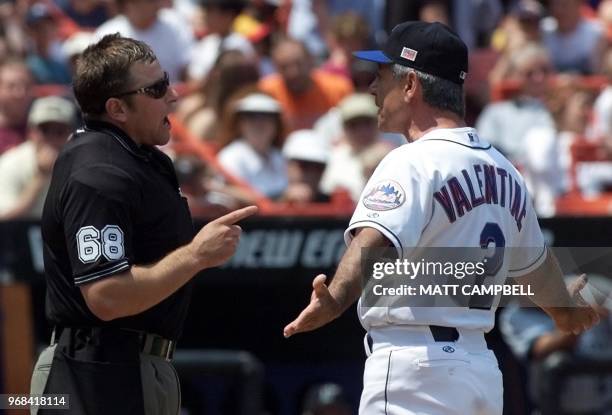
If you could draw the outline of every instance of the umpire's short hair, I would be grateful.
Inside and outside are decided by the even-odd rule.
[[[135,62],[153,63],[157,58],[149,46],[143,42],[129,38],[122,37],[117,33],[105,36],[96,43],[88,46],[78,59],[73,80],[73,88],[75,97],[84,115],[96,117],[105,113],[105,104],[108,99],[127,90],[130,84],[130,68]]]
[[[463,118],[465,115],[465,102],[463,86],[445,79],[410,68],[402,65],[395,64],[391,67],[394,78],[398,79],[402,78],[411,72],[415,73],[421,84],[423,91],[423,100],[431,107],[451,112]]]

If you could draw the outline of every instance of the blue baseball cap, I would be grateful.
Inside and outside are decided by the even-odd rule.
[[[468,48],[456,33],[446,26],[438,22],[432,23],[420,21],[409,21],[397,25],[392,31],[382,50],[357,51],[352,54],[359,59],[376,62],[380,64],[397,64],[408,67],[460,84],[464,83],[468,70]]]

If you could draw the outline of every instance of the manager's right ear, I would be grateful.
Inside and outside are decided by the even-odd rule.
[[[404,102],[407,104],[411,103],[418,91],[420,87],[417,74],[413,71],[409,71],[405,76],[405,83],[403,87],[403,94]]]

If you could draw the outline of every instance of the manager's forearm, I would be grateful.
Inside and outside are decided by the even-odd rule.
[[[359,232],[351,242],[341,261],[329,287],[329,291],[339,304],[340,308],[340,314],[344,311],[358,299],[361,294],[362,288],[363,270],[361,269],[363,249],[368,248],[385,247],[390,245],[389,241],[377,230],[373,228],[361,228]]]
[[[352,304],[359,298],[362,288],[360,262],[361,256],[361,248],[354,243],[351,243],[340,263],[336,272],[333,277],[329,286],[329,290],[339,306],[339,314],[341,314]]]
[[[546,259],[542,265],[532,272],[517,279],[520,284],[531,286],[531,290],[534,294],[530,299],[552,317],[557,312],[561,309],[573,306],[572,302],[563,279],[563,275],[556,258],[549,248]]]

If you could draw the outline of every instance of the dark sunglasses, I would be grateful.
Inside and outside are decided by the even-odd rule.
[[[244,119],[255,120],[270,120],[277,119],[279,115],[277,113],[269,112],[239,112],[239,117]]]
[[[376,118],[364,116],[361,116],[354,118],[347,121],[343,124],[348,128],[367,127],[373,126],[373,125],[377,123]]]
[[[38,128],[44,136],[53,136],[57,137],[60,136],[67,137],[71,133],[72,129],[69,125],[65,125],[61,123],[51,122],[46,123],[38,124]]]
[[[549,75],[552,71],[552,69],[548,66],[540,66],[542,67],[538,67],[527,69],[524,73],[526,77],[534,77],[537,75],[543,75],[541,76]]]
[[[160,79],[152,84],[132,91],[129,91],[114,95],[118,98],[124,96],[135,94],[144,94],[150,97],[155,99],[159,99],[165,96],[170,85],[168,72],[164,72],[164,75],[162,79]]]

